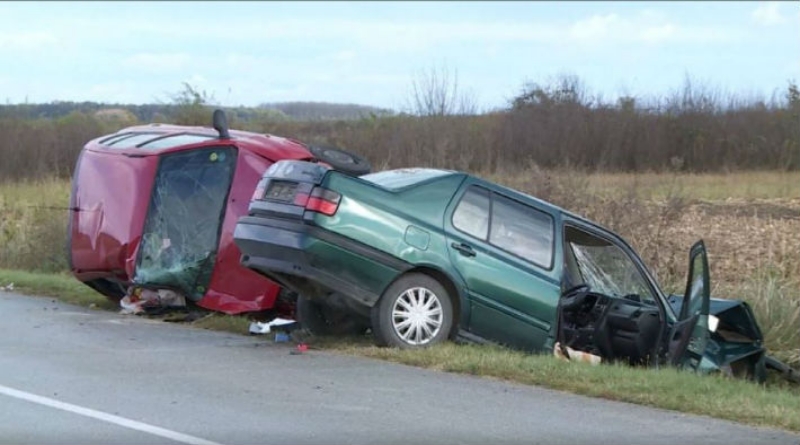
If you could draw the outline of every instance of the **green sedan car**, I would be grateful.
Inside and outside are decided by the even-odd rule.
[[[618,235],[588,220],[539,199],[462,172],[422,168],[389,170],[354,178],[321,165],[299,161],[279,161],[265,172],[250,203],[248,215],[239,220],[233,238],[242,252],[241,264],[270,278],[296,293],[300,323],[324,321],[326,310],[347,314],[363,330],[370,328],[377,344],[408,348],[426,347],[455,337],[503,344],[520,349],[653,365],[670,364],[703,370],[720,370],[762,379],[766,360],[761,334],[749,308],[744,302],[710,301],[707,256],[702,241],[692,247],[685,295],[666,295],[633,249]]]

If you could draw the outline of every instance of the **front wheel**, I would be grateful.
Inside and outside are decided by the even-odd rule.
[[[386,290],[377,304],[372,308],[371,315],[373,335],[376,343],[382,346],[393,346],[407,349],[431,346],[447,339],[453,324],[452,298],[441,283],[428,275],[413,273],[400,278]]]

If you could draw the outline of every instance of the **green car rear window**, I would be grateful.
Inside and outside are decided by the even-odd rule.
[[[378,172],[362,176],[359,178],[369,181],[382,187],[392,190],[396,190],[411,186],[428,180],[454,174],[450,171],[434,169],[418,168],[410,168],[408,169],[401,169]]]

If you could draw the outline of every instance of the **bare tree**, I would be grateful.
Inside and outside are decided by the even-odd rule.
[[[412,80],[410,90],[410,113],[422,116],[437,116],[477,114],[477,102],[473,93],[459,91],[458,70],[451,70],[445,66],[432,67],[418,71]]]
[[[551,79],[545,84],[530,82],[526,83],[521,92],[518,96],[512,99],[511,104],[512,108],[522,108],[530,106],[549,106],[569,104],[585,107],[590,107],[593,103],[593,99],[589,97],[586,86],[583,82],[577,75],[569,73],[562,73]]]

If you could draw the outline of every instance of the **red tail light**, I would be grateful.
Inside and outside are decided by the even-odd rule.
[[[259,200],[263,198],[265,193],[265,185],[263,182],[259,182],[252,196],[251,200]]]
[[[295,198],[295,204],[300,205],[300,202],[305,201],[305,209],[311,211],[317,212],[329,216],[336,214],[341,197],[339,193],[319,187],[315,187],[311,192],[310,195],[297,195]]]
[[[293,204],[297,206],[301,206],[305,207],[307,204],[310,196],[309,193],[299,192],[295,195],[294,199]]]

